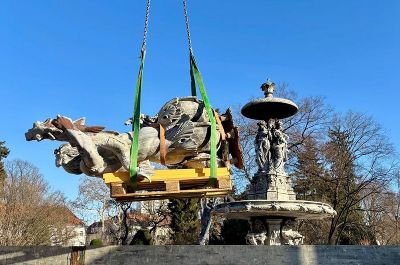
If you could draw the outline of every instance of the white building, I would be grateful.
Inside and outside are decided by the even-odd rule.
[[[65,235],[65,239],[60,239],[54,234],[51,238],[51,245],[54,246],[60,245],[67,246],[86,246],[86,229],[85,225],[82,220],[75,216],[69,209],[65,208],[65,212],[67,223],[66,221],[65,227],[61,234]],[[65,241],[66,238],[66,243]]]

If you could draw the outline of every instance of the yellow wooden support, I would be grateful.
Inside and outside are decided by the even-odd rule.
[[[177,180],[204,180],[210,178],[210,168],[202,168],[198,169],[173,169],[159,170],[155,170],[155,174],[151,177],[151,181],[153,182]],[[117,172],[113,173],[107,173],[103,175],[104,182],[107,184],[115,183],[119,183],[130,184],[130,179],[129,172]],[[217,169],[217,178],[230,179],[230,170],[226,167],[222,167]],[[148,179],[142,179],[144,180],[138,181],[138,183],[149,183]]]
[[[210,168],[196,169],[177,169],[155,170],[155,174],[151,177],[151,183],[146,179],[140,180],[133,187],[130,180],[129,172],[122,172],[108,173],[103,175],[104,182],[110,187],[110,196],[119,201],[137,201],[161,199],[180,198],[207,197],[224,196],[232,191],[230,172],[227,167],[217,168],[216,182],[209,186],[209,181],[211,172]]]

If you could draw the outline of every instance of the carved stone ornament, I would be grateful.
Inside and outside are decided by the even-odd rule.
[[[259,168],[258,171],[260,173],[274,173],[285,174],[284,166],[286,161],[288,160],[288,148],[287,144],[288,140],[288,136],[283,132],[281,123],[279,120],[269,119],[268,122],[262,121],[258,122],[258,130],[255,141],[256,159],[257,164]]]
[[[156,117],[142,116],[139,134],[138,175],[149,179],[154,172],[150,162],[160,162],[160,126],[165,127],[165,146],[166,152],[165,165],[181,168],[200,168],[209,167],[210,154],[210,136],[209,132],[211,125],[203,103],[195,97],[173,98],[163,106]],[[39,141],[47,139],[68,142],[55,149],[56,165],[64,168],[68,173],[79,174],[83,173],[89,176],[100,176],[106,173],[129,170],[130,162],[130,152],[132,137],[132,133],[121,133],[113,131],[105,131],[103,126],[86,126],[84,118],[74,121],[67,117],[58,115],[55,119],[48,119],[43,122],[35,122],[32,128],[27,131],[25,135],[27,141],[35,140]],[[226,157],[218,157],[219,166],[224,166],[229,159],[241,156],[241,153],[225,153]],[[219,147],[229,145],[221,140],[221,134],[218,129],[217,136],[220,141]],[[231,119],[229,126],[234,126]]]

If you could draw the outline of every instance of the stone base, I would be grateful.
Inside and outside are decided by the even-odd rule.
[[[251,186],[251,189],[248,194],[248,199],[251,200],[295,200],[296,196],[293,190],[291,180],[289,176],[285,174],[279,173],[257,173],[253,178],[253,182]]]

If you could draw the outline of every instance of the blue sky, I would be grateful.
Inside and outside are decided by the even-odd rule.
[[[194,51],[213,106],[222,109],[247,102],[248,98],[261,96],[259,86],[268,77],[277,82],[285,82],[301,96],[319,95],[325,97],[327,102],[340,111],[353,110],[368,114],[379,120],[399,151],[400,143],[398,107],[400,76],[400,1],[342,0],[273,1],[269,0],[247,1],[210,0],[188,1]],[[11,150],[10,159],[18,158],[28,160],[38,166],[51,187],[62,191],[71,199],[77,195],[79,177],[65,173],[54,165],[53,150],[60,144],[55,142],[25,142],[24,133],[35,121],[61,114],[75,118],[85,116],[90,125],[104,125],[113,130],[126,131],[130,129],[122,124],[131,115],[135,82],[139,63],[138,58],[142,36],[145,1],[128,1],[72,0],[66,1],[2,0],[0,4],[0,140],[4,140]],[[142,103],[142,113],[155,114],[164,102],[173,97],[190,95],[187,47],[181,1],[153,1],[151,11]]]

